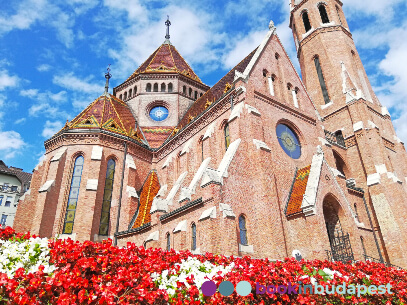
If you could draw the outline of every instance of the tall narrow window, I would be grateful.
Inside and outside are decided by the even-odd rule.
[[[170,233],[167,233],[166,236],[166,240],[167,244],[166,246],[166,250],[169,251],[171,250],[171,246]]]
[[[106,174],[104,193],[102,207],[101,217],[99,231],[99,235],[108,235],[110,215],[110,210],[112,198],[113,187],[114,181],[115,166],[115,162],[112,158],[108,162]]]
[[[187,94],[186,86],[183,86],[183,94],[187,95],[185,94]]]
[[[4,198],[4,195],[0,195],[0,207],[2,203],[2,202]]]
[[[321,4],[318,8],[319,10],[322,22],[322,23],[326,24],[324,23],[329,23],[329,19],[325,6]]]
[[[128,97],[131,98],[132,96],[132,92],[133,92],[131,88],[129,91],[129,93]]]
[[[7,215],[3,214],[1,218],[0,224],[4,227],[6,226],[7,217],[9,217]]]
[[[134,89],[134,97],[137,93],[137,86],[135,86]]]
[[[318,76],[325,103],[326,104],[328,104],[330,102],[326,85],[323,75],[322,70],[320,64],[319,58],[318,56],[314,58],[314,61]]]
[[[158,85],[159,84],[155,83],[153,89],[154,92],[158,92]]]
[[[357,221],[360,222],[357,208],[357,204],[355,202],[354,204],[354,208],[356,216]]]
[[[146,92],[151,92],[151,89],[152,87],[150,83],[149,82],[146,86]]]
[[[165,83],[162,83],[161,86],[161,92],[165,92],[166,91],[166,87]]]
[[[269,90],[271,95],[273,96],[275,95],[274,90],[274,84],[275,78],[276,77],[272,76],[268,78]]]
[[[127,100],[127,92],[125,92],[124,95],[124,100]]]
[[[204,159],[204,143],[202,139],[201,144],[202,158],[202,163]]]
[[[192,97],[192,92],[193,92],[192,88],[189,88],[189,96]]]
[[[311,25],[309,20],[308,13],[305,11],[302,15],[302,17],[304,25],[305,30],[307,33],[310,29],[311,31]]]
[[[247,238],[246,221],[244,216],[242,214],[239,218],[239,223],[240,239],[240,243],[243,245],[248,245]]]
[[[224,129],[225,144],[226,150],[227,150],[230,144],[230,140],[229,127],[228,123],[226,123]]]
[[[196,225],[194,224],[193,223],[191,227],[192,231],[192,237],[191,250],[196,250]]]
[[[366,250],[364,242],[364,239],[361,235],[360,240],[361,238],[361,243],[363,251],[365,258],[366,260],[367,253],[366,255]]]
[[[172,83],[169,83],[168,86],[168,92],[173,92],[173,87]]]
[[[296,88],[292,90],[292,94],[294,106],[297,108],[299,108],[298,100],[297,95],[297,94],[299,90],[300,89]]]
[[[194,95],[195,100],[198,99],[198,92],[196,91],[195,90]]]
[[[83,156],[78,156],[75,161],[71,184],[70,189],[68,200],[66,213],[64,225],[63,230],[63,234],[72,234],[73,230],[75,216],[77,205],[79,195],[79,191],[81,180],[82,173],[84,162]]]
[[[336,9],[339,21],[342,26],[342,21],[340,15],[340,10],[338,6],[336,6]]]
[[[123,96],[124,95],[120,94],[119,99],[122,100],[123,100]]]

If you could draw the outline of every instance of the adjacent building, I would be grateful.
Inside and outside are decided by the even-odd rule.
[[[4,162],[0,160],[0,225],[4,227],[8,226],[12,227],[17,208],[18,202],[20,198],[24,199],[25,192],[29,191],[32,174],[24,172],[22,169],[10,166],[9,168]]]

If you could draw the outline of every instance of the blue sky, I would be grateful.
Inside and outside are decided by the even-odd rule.
[[[258,0],[248,1],[238,0],[226,2],[182,0],[178,1],[100,0],[28,0],[10,1],[0,0],[1,7],[0,16],[0,158],[9,164],[31,172],[44,152],[43,142],[50,137],[103,92],[105,67],[111,63],[112,74],[111,89],[122,82],[164,41],[166,14],[170,15],[172,25],[170,31],[172,42],[206,84],[212,85],[259,44],[267,31],[270,18],[275,22],[278,34],[298,70],[298,65],[291,33],[288,27],[289,9],[288,0]],[[407,18],[407,0],[375,0],[365,1],[343,0],[345,13],[357,47],[371,82],[381,102],[389,108],[398,134],[403,141],[407,141]]]

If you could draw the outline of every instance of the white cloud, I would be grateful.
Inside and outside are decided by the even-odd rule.
[[[63,123],[59,121],[56,121],[52,122],[47,120],[45,124],[44,128],[42,132],[42,136],[47,139],[51,137],[63,127]]]
[[[0,156],[0,159],[9,159],[13,158],[16,154],[21,153],[21,149],[23,149],[26,145],[26,143],[22,139],[20,134],[14,131],[0,131],[0,153],[4,156]]]
[[[44,72],[49,71],[52,67],[50,65],[46,64],[42,64],[38,66],[37,69],[40,72]]]
[[[99,83],[92,83],[93,76],[88,77],[84,79],[81,79],[73,75],[72,71],[71,73],[60,75],[54,76],[53,83],[58,85],[64,88],[74,91],[78,91],[86,93],[92,93],[101,95],[104,91],[104,86],[100,84],[102,84],[102,78]]]
[[[360,14],[369,15],[378,15],[383,18],[387,19],[391,19],[395,11],[395,7],[399,4],[405,2],[405,0],[385,0],[387,1],[379,0],[371,0],[367,3],[363,1],[347,0],[342,0],[346,16],[349,17]]]
[[[18,119],[13,123],[18,125],[21,124],[22,124],[26,122],[26,118],[22,118]]]
[[[6,89],[7,88],[9,88],[17,86],[19,81],[19,78],[16,76],[9,75],[9,72],[6,70],[0,70],[0,91],[2,91]]]

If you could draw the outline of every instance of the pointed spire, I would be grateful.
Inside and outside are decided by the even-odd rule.
[[[170,40],[169,28],[171,24],[170,19],[169,21],[169,17],[167,14],[167,21],[165,22],[166,28],[167,26],[166,33],[166,37],[165,35],[166,40],[165,40],[164,44],[171,44],[169,38]]]
[[[108,93],[109,85],[109,81],[112,76],[110,73],[111,69],[110,68],[110,64],[109,64],[107,69],[107,73],[105,73],[106,82],[105,86],[105,90],[104,94],[106,95]]]

